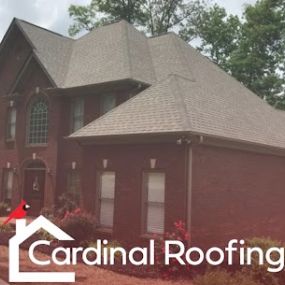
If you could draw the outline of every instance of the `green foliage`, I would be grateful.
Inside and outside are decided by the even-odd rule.
[[[10,207],[7,203],[1,202],[0,203],[0,217],[4,217],[8,215]]]
[[[71,212],[78,208],[79,206],[79,196],[76,194],[68,192],[69,193],[65,193],[60,196],[57,202],[55,210],[55,213],[54,213],[57,218],[63,218],[67,212]]]
[[[278,285],[279,284],[279,280],[278,279],[282,276],[275,273],[269,273],[267,268],[271,266],[269,264],[265,262],[264,265],[260,265],[259,262],[258,258],[258,254],[253,254],[252,257],[251,261],[251,265],[243,268],[242,273],[246,275],[249,274],[254,278],[264,284]],[[264,253],[269,249],[272,248],[276,247],[280,248],[285,246],[281,243],[282,242],[272,240],[269,238],[254,238],[246,241],[246,246],[250,248],[255,248],[253,247],[261,248]],[[273,253],[271,257],[273,261],[278,261],[279,256],[278,258],[277,252]]]
[[[242,26],[242,36],[239,42],[238,48],[232,52],[231,57],[229,61],[230,69],[234,77],[235,77],[259,96],[265,99],[270,103],[276,105],[275,95],[282,93],[284,94],[284,70],[285,48],[285,6],[284,1],[278,0],[259,0],[255,5],[247,7],[244,14],[245,23]]]
[[[14,230],[11,224],[2,225],[4,224],[0,225],[0,233],[13,232]]]
[[[201,41],[200,49],[222,68],[233,76],[251,90],[270,104],[281,109],[285,109],[285,79],[284,75],[285,47],[285,2],[282,0],[259,0],[253,5],[248,5],[245,9],[242,21],[236,16],[228,15],[225,10],[217,5],[211,6],[203,6],[197,16],[194,31]],[[187,25],[181,33],[183,37],[187,39],[188,30]],[[193,35],[193,30],[189,33]]]
[[[40,239],[49,241],[53,241],[55,239],[52,235],[45,231],[45,230],[42,229],[38,231],[37,234],[38,234]]]
[[[42,215],[51,221],[53,221],[55,218],[54,214],[55,210],[51,208],[50,208],[45,207],[41,209],[40,214],[41,215]]]
[[[91,239],[92,241],[94,236],[96,225],[96,221],[94,217],[86,213],[81,212],[80,209],[76,209],[75,211],[71,212],[67,212],[64,218],[58,222],[60,228],[74,238],[75,241],[80,245],[84,245],[90,241]]]
[[[232,274],[224,270],[214,270],[206,272],[204,275],[201,275],[197,277],[193,280],[193,284],[196,285],[268,285],[272,283],[264,284],[254,280],[252,276],[250,274],[246,275],[247,274],[238,273]]]
[[[121,0],[117,1],[107,0],[92,0],[90,4],[86,6],[76,5],[71,5],[69,9],[69,15],[75,22],[69,27],[69,34],[73,36],[84,30],[90,31],[94,28],[102,25],[123,19],[133,24],[150,35],[159,35],[168,32],[169,30],[178,29],[180,30],[187,21],[189,27],[190,20],[196,13],[200,6],[200,1],[173,0],[169,1],[161,0],[151,0],[147,1],[143,0]]]
[[[110,249],[119,247],[123,247],[122,246],[118,241],[114,240],[111,241],[107,243],[109,244],[105,245],[102,244],[102,253],[103,255],[103,250],[104,248],[107,249],[108,255],[109,257],[110,253]],[[93,241],[88,243],[88,247],[97,248],[97,242]],[[116,260],[120,260],[122,255],[121,252],[117,251],[115,253],[115,258]],[[92,253],[91,254],[92,256]]]
[[[232,15],[228,16],[225,9],[216,4],[209,8],[204,6],[197,15],[196,20],[194,32],[196,36],[200,38],[201,44],[198,49],[209,55],[212,60],[226,70],[230,69],[229,68],[227,63],[229,59],[231,53],[238,47],[238,43],[241,36],[241,23],[238,17]],[[184,39],[188,40],[189,28],[188,23],[180,33],[180,34]],[[191,22],[190,27],[193,27],[193,22]],[[192,35],[194,31],[190,32],[190,35]]]

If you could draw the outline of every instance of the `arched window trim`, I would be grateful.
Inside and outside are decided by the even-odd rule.
[[[34,146],[34,145],[39,146],[46,146],[48,143],[49,120],[49,103],[45,95],[38,95],[31,99],[28,106],[27,111],[27,124],[26,129],[27,127],[26,136],[26,141],[27,145]],[[40,101],[45,103],[46,105],[46,111],[42,111],[43,114],[37,113],[32,114],[33,110],[33,108],[36,104],[40,102]]]

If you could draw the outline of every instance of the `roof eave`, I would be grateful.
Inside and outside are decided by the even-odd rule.
[[[149,143],[165,143],[169,142],[176,143],[180,143],[178,139],[183,139],[181,143],[185,142],[190,143],[194,145],[200,145],[220,147],[240,150],[259,153],[269,154],[279,156],[285,156],[285,147],[278,146],[259,143],[242,140],[237,139],[194,132],[180,131],[182,132],[166,132],[156,133],[134,134],[117,135],[95,136],[89,136],[79,137],[71,136],[64,138],[71,141],[76,141],[82,145],[91,145],[114,144],[125,144],[140,143],[144,144]]]

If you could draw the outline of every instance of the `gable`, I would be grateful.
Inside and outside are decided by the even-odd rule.
[[[16,79],[13,83],[10,90],[13,93],[23,94],[24,95],[29,93],[36,87],[44,88],[48,88],[53,86],[48,77],[44,71],[41,66],[33,55],[31,55],[27,60],[22,68],[19,73]]]
[[[6,35],[1,45],[0,52],[0,95],[4,95],[8,94],[12,85],[16,79],[18,74],[22,68],[32,52],[32,48],[20,30],[15,24],[9,30]]]

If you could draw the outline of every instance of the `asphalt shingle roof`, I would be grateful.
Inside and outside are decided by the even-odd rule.
[[[54,82],[59,87],[64,85],[66,75],[68,68],[74,40],[60,35],[41,28],[21,20],[16,20],[19,26],[28,38],[34,47],[34,52],[37,56]]]
[[[285,130],[284,125],[285,117],[284,113],[274,109],[174,34],[170,33],[158,37],[148,38],[124,21],[98,28],[77,40],[69,39],[24,22],[18,20],[21,27],[34,45],[35,51],[45,67],[58,86],[64,88],[100,83],[122,79],[132,79],[148,83],[151,87],[69,136],[76,139],[91,137],[96,138],[104,136],[187,132],[225,138],[271,146],[285,148]]]
[[[177,75],[170,75],[167,79],[163,80],[96,120],[71,135],[71,138],[82,138],[91,137],[98,138],[104,136],[144,134],[183,133],[187,132],[195,134],[207,135],[234,140],[285,148],[285,132],[283,131],[283,124],[285,116],[274,109],[255,95],[245,91],[246,89],[238,83],[235,87],[224,92],[217,93],[215,88],[211,88],[211,84],[202,84]],[[249,98],[241,98],[244,96]]]

